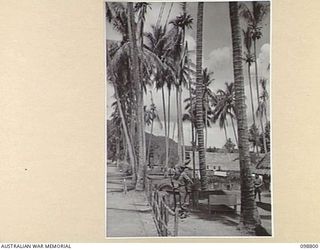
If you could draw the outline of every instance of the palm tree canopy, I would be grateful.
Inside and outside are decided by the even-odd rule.
[[[269,4],[262,3],[257,1],[253,1],[252,4],[252,9],[250,10],[248,6],[245,4],[240,4],[240,15],[245,19],[248,21],[248,25],[251,30],[251,35],[253,40],[258,40],[261,38],[262,34],[261,29],[262,29],[261,24],[269,9]]]
[[[212,120],[215,123],[219,118],[219,125],[222,129],[224,127],[227,116],[228,115],[232,118],[234,118],[236,113],[235,110],[235,100],[234,83],[225,83],[226,88],[225,90],[221,89],[219,89],[213,99],[214,104],[215,102],[215,107],[213,111],[213,115]]]

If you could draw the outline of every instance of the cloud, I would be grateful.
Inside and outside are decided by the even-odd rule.
[[[263,44],[260,50],[259,56],[257,61],[258,61],[259,66],[258,66],[260,69],[260,73],[261,77],[268,78],[269,78],[269,73],[268,68],[270,61],[270,44],[266,43],[267,44]]]
[[[232,55],[231,48],[226,46],[224,47],[216,48],[209,53],[209,56],[204,55],[204,59],[203,66],[208,68],[210,72],[213,72],[213,77],[215,80],[213,85],[213,89],[219,89],[224,87],[224,83],[227,82],[232,82],[233,80],[233,76]]]
[[[270,73],[268,70],[268,67],[270,63],[270,44],[268,43],[266,43],[261,46],[260,51],[257,58],[258,67],[258,71],[259,77],[268,78]],[[256,67],[252,66],[250,72],[251,70],[251,74],[255,75],[255,68]]]
[[[221,47],[223,48],[218,48],[210,52],[209,57],[209,65],[215,69],[222,69],[227,64],[229,65],[231,61],[232,57],[231,56],[231,51],[230,47]]]

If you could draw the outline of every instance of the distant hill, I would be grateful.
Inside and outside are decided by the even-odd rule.
[[[234,170],[239,169],[239,155],[237,152],[231,153],[227,153],[226,149],[214,148],[215,152],[208,152],[206,161],[207,165],[221,167],[222,169],[227,170]],[[151,164],[156,165],[163,165],[165,162],[165,136],[160,136],[152,135],[151,146],[151,152],[153,152],[153,157],[151,157]],[[116,158],[116,150],[115,129],[110,121],[108,119],[107,124],[107,158],[111,160]],[[170,139],[169,142],[169,167],[178,164],[178,159],[177,144],[174,140]],[[250,152],[252,165],[255,166],[260,159],[264,156],[261,153],[259,158],[255,153]],[[151,137],[151,134],[146,132],[146,147],[148,147],[149,141]],[[192,146],[186,146],[186,152],[189,152],[190,157],[192,157]],[[124,154],[124,150],[122,146],[120,148],[120,155],[123,156]],[[198,155],[196,152],[196,165],[198,165]]]
[[[153,156],[151,160],[151,163],[155,165],[163,165],[165,162],[165,138],[164,136],[160,136],[152,135],[152,138],[151,134],[146,132],[146,147],[148,147],[150,138],[151,138],[151,149],[150,151]],[[116,140],[115,139],[114,132],[114,128],[110,120],[107,120],[107,155],[108,159],[111,159],[115,157]],[[173,140],[169,138],[169,166],[171,165],[175,165],[178,161],[177,143]],[[124,154],[122,146],[120,150],[120,155]]]

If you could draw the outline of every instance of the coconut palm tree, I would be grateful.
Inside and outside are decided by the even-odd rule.
[[[201,189],[203,190],[207,189],[206,163],[206,154],[204,146],[204,134],[203,127],[204,129],[203,114],[203,85],[202,62],[202,48],[203,26],[203,10],[204,2],[198,2],[197,19],[197,23],[196,46],[196,122],[197,126],[196,127],[198,139],[199,163],[200,173],[200,177]]]
[[[184,141],[182,119],[182,86],[188,86],[188,82],[185,81],[185,72],[189,68],[185,66],[188,62],[187,54],[188,56],[187,45],[185,42],[185,30],[192,27],[193,20],[191,15],[187,14],[184,9],[183,13],[170,22],[173,26],[170,32],[172,34],[173,42],[171,52],[170,54],[175,63],[176,75],[176,94],[177,116],[178,142],[178,147],[179,163],[182,163],[184,161],[185,155]]]
[[[262,93],[259,100],[258,107],[256,113],[257,117],[259,117],[261,126],[263,126],[263,120],[262,122],[263,116],[265,119],[265,125],[267,125],[268,124],[267,109],[268,104],[269,96],[266,85],[267,84],[267,80],[263,78],[260,81],[262,88]],[[264,130],[262,130],[262,134],[264,149],[268,149],[267,148],[267,143]],[[267,152],[264,150],[265,154]]]
[[[173,61],[170,56],[170,53],[172,42],[166,31],[166,27],[158,26],[152,26],[152,31],[145,34],[146,40],[145,47],[156,55],[162,63],[162,67],[155,72],[154,79],[157,89],[161,89],[162,93],[162,101],[164,117],[165,139],[166,137],[165,150],[165,167],[168,167],[169,151],[170,113],[170,99],[172,85],[175,81],[175,73],[173,69]],[[168,89],[168,115],[166,114],[165,87]]]
[[[234,134],[234,138],[238,146],[238,140],[236,132],[236,130],[234,122],[236,112],[235,111],[235,92],[234,83],[225,83],[226,88],[225,90],[221,89],[218,90],[216,96],[215,94],[214,101],[215,107],[213,111],[213,115],[212,119],[214,123],[218,120],[219,120],[219,124],[220,128],[224,128],[226,136],[226,140],[228,139],[226,131],[227,121],[228,117],[230,118]]]
[[[262,92],[260,98],[259,103],[256,114],[260,117],[264,117],[265,119],[265,125],[267,124],[269,120],[268,119],[268,110],[269,94],[267,88],[267,79],[263,78],[260,81],[261,86],[262,88]]]
[[[135,85],[136,89],[137,103],[137,137],[139,141],[138,152],[139,152],[138,157],[138,164],[137,175],[136,190],[143,190],[145,182],[145,154],[143,140],[143,135],[144,131],[140,128],[144,128],[143,127],[142,123],[144,123],[142,119],[143,113],[143,105],[141,108],[141,104],[143,104],[143,100],[141,100],[143,90],[141,84],[142,83],[141,78],[141,74],[140,70],[138,48],[137,44],[136,31],[137,31],[134,13],[133,4],[132,2],[128,2],[127,5],[128,15],[129,39],[130,53],[130,57],[132,72],[132,80]]]
[[[233,67],[235,87],[235,93],[236,115],[238,127],[239,151],[241,186],[241,216],[240,223],[246,234],[254,235],[256,226],[261,224],[255,201],[254,196],[254,186],[252,174],[250,167],[251,163],[249,151],[248,128],[245,99],[244,82],[242,64],[241,30],[239,20],[239,11],[238,2],[229,2],[230,19],[232,35]]]
[[[159,69],[163,68],[163,62],[151,51],[146,49],[142,49],[143,45],[137,36],[137,24],[140,28],[143,27],[138,17],[138,24],[135,20],[135,14],[143,16],[136,7],[136,12],[133,11],[133,4],[130,3],[126,9],[122,3],[107,3],[107,13],[109,13],[108,19],[111,23],[114,29],[119,31],[123,37],[121,42],[116,44],[112,49],[108,49],[108,52],[110,59],[107,64],[111,64],[118,82],[118,86],[123,85],[125,86],[125,91],[129,93],[126,100],[128,104],[128,111],[131,119],[127,121],[131,127],[129,135],[130,135],[132,142],[137,150],[135,153],[137,165],[141,166],[139,174],[142,178],[140,180],[141,184],[136,185],[136,189],[143,189],[146,166],[145,162],[146,158],[145,135],[144,127],[143,96],[143,91],[146,91],[146,84],[150,84],[152,81],[152,77]],[[118,91],[119,97],[123,96],[123,91]]]
[[[118,106],[125,138],[126,142],[133,174],[133,183],[136,183],[136,176],[137,162],[136,153],[134,149],[134,133],[130,133],[129,126],[129,122],[131,127],[136,123],[132,120],[127,119],[127,112],[131,112],[131,117],[134,117],[134,89],[127,86],[131,84],[130,77],[130,73],[127,69],[129,68],[129,63],[128,56],[129,52],[128,39],[128,19],[127,10],[123,4],[113,2],[111,3],[106,3],[106,14],[107,21],[111,23],[113,28],[122,35],[122,40],[118,43],[106,42],[107,52],[107,64],[108,80],[114,85],[115,98]]]
[[[248,76],[250,92],[251,103],[251,107],[253,122],[254,126],[256,124],[255,121],[255,115],[254,108],[253,95],[251,77],[251,73],[250,69],[253,62],[254,64],[254,55],[251,51],[252,43],[252,38],[251,34],[252,34],[250,27],[247,27],[247,31],[243,30],[244,42],[245,47],[246,51],[244,52],[245,58],[244,56],[244,60],[247,64],[248,72]]]
[[[255,74],[257,98],[258,102],[259,102],[260,95],[259,86],[258,74],[257,53],[257,44],[256,46],[257,40],[259,40],[262,36],[262,22],[268,11],[269,5],[260,2],[254,1],[252,3],[252,10],[249,9],[246,4],[242,4],[240,8],[241,8],[240,14],[248,23],[249,28],[251,32],[251,36],[253,41],[254,49],[254,56]],[[260,120],[260,124],[262,132],[263,136],[264,134],[264,129],[263,124],[261,118]]]
[[[254,62],[255,61],[255,57],[253,53],[251,52],[252,44],[252,32],[250,27],[247,27],[247,31],[243,30],[244,42],[245,47],[246,51],[244,53],[244,61],[246,62],[248,70],[248,77],[250,94],[251,102],[251,113],[253,121],[252,129],[254,129],[251,131],[255,131],[255,129],[257,129],[255,118],[254,106],[253,95],[252,87],[251,74],[251,66]],[[256,151],[259,155],[258,145],[258,141],[254,142],[254,148],[256,148]],[[258,137],[254,137],[251,139],[255,139],[258,140]]]
[[[145,121],[148,126],[151,126],[150,135],[148,143],[147,152],[147,159],[149,163],[149,165],[151,164],[150,161],[150,157],[151,143],[153,135],[154,120],[155,121],[157,121],[162,129],[162,124],[158,113],[155,105],[153,101],[152,93],[150,90],[151,98],[150,110],[145,109]]]
[[[208,101],[212,100],[213,96],[213,92],[211,91],[210,86],[212,84],[213,80],[212,78],[213,72],[208,72],[208,70],[206,67],[203,71],[203,84],[204,90],[203,94],[204,112],[204,116],[205,120],[204,124],[205,130],[205,149],[207,149],[207,142],[208,132],[207,128],[208,128],[207,124],[209,123],[210,125],[210,120],[206,119],[208,118],[208,113],[210,113],[213,111],[209,110],[210,108],[210,102]]]
[[[117,104],[118,111],[121,119],[121,122],[124,133],[126,140],[129,156],[130,161],[132,168],[133,177],[132,182],[135,183],[136,181],[136,172],[137,166],[136,157],[132,140],[132,138],[129,133],[124,113],[121,102],[120,101],[120,97],[118,93],[118,87],[116,79],[114,75],[113,69],[111,63],[108,64],[108,77],[114,87],[115,97]],[[109,57],[109,53],[107,53],[107,62],[110,61]]]

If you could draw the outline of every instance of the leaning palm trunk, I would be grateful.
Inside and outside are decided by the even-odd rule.
[[[145,178],[145,150],[143,140],[144,136],[143,135],[144,131],[142,131],[143,127],[142,125],[143,119],[142,120],[143,113],[143,109],[142,90],[140,75],[140,70],[138,56],[137,52],[138,50],[136,36],[136,25],[134,15],[133,5],[132,1],[127,3],[128,13],[128,21],[130,45],[130,55],[132,67],[132,82],[136,85],[137,107],[137,127],[138,151],[138,164],[137,175],[136,190],[140,191],[144,190]]]
[[[117,104],[119,108],[120,118],[121,116],[121,121],[124,133],[126,140],[129,157],[132,169],[132,181],[134,185],[136,182],[136,171],[137,169],[136,156],[135,156],[133,144],[128,132],[127,123],[126,125],[125,119],[120,101],[116,85],[114,88],[115,95],[116,101],[117,99]]]
[[[199,1],[198,5],[197,18],[197,26],[196,49],[196,120],[197,126],[196,124],[198,139],[199,163],[200,173],[200,177],[201,189],[203,190],[207,189],[206,163],[206,156],[204,146],[204,133],[203,104],[203,87],[202,64],[202,46],[203,24],[203,7],[204,3]]]
[[[120,98],[118,94],[117,86],[115,85],[116,81],[115,81],[113,73],[112,64],[109,57],[109,53],[107,53],[107,62],[110,62],[109,64],[111,81],[113,82],[114,86],[115,100],[116,98],[118,109],[119,107],[119,112],[123,129],[124,134],[126,141],[128,151],[129,155],[129,159],[131,164],[132,174],[132,181],[135,186],[136,180],[137,162],[135,153],[134,148],[134,146],[132,138],[129,133],[126,121],[120,100]]]
[[[254,235],[256,225],[261,224],[254,197],[254,184],[251,169],[251,164],[249,150],[248,130],[245,97],[243,73],[242,66],[242,54],[240,29],[238,7],[238,2],[230,2],[229,4],[232,35],[233,61],[233,65],[235,89],[235,96],[236,114],[238,127],[239,147],[240,170],[241,186],[241,213],[240,224],[245,234]]]

